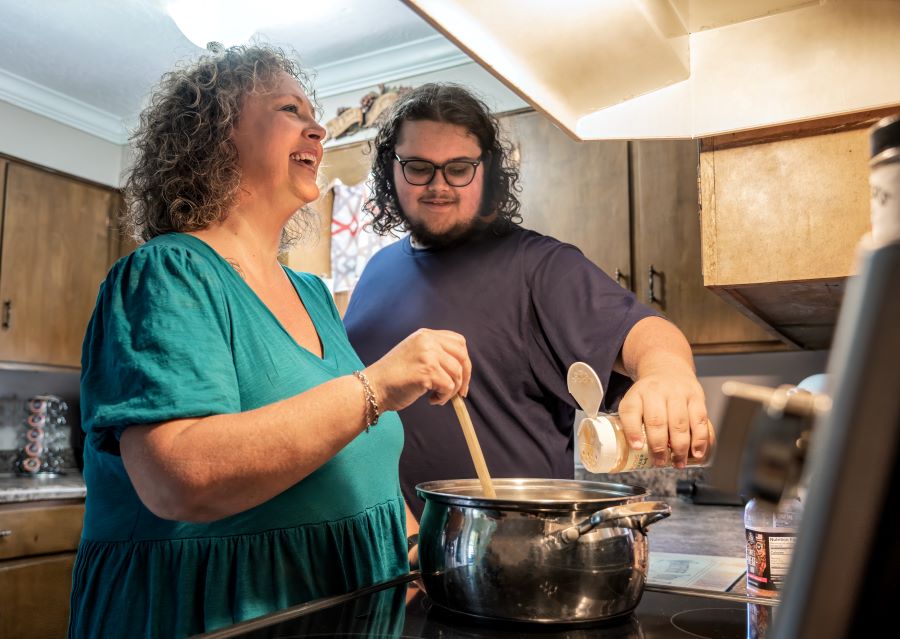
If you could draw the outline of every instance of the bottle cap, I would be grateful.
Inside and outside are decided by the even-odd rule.
[[[595,418],[585,418],[580,422],[577,432],[578,449],[582,464],[590,473],[607,473],[615,467],[618,456],[618,446],[614,427],[607,417],[600,416]]]

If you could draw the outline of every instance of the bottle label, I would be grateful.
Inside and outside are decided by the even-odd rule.
[[[783,529],[746,528],[747,583],[749,587],[772,594],[781,590],[790,565],[791,557],[796,538],[796,533],[787,532]]]
[[[626,472],[636,470],[642,470],[652,468],[652,458],[649,449],[646,445],[643,449],[637,450],[629,448],[621,472]]]

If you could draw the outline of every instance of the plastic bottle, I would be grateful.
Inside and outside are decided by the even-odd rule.
[[[803,509],[802,500],[796,496],[788,496],[777,505],[754,498],[745,505],[744,520],[746,540],[747,578],[747,594],[755,597],[776,598],[783,587],[785,578],[788,572]],[[758,604],[748,604],[747,619],[748,639],[766,638],[774,607]]]
[[[614,414],[599,414],[595,417],[582,419],[577,430],[577,440],[581,462],[588,471],[594,473],[615,473],[654,468],[653,459],[645,438],[645,443],[642,449],[634,449],[628,444],[619,416]],[[691,451],[685,461],[686,466],[701,466],[707,464],[711,458],[714,447],[714,441],[709,443],[703,456],[697,458]],[[674,467],[671,450],[669,450],[661,467]]]
[[[777,597],[788,571],[800,521],[803,512],[801,500],[795,496],[784,499],[777,507],[767,502],[753,498],[745,505],[744,520],[747,542],[747,590],[750,595],[766,597]]]

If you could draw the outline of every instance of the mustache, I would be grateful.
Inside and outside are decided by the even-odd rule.
[[[426,193],[419,197],[417,201],[433,201],[453,203],[458,202],[459,199],[456,197],[440,195]]]

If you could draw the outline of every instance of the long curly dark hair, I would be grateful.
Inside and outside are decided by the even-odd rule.
[[[516,193],[520,192],[518,171],[509,160],[511,146],[501,137],[499,124],[484,102],[460,85],[430,83],[417,87],[400,97],[389,112],[373,143],[371,194],[364,207],[373,215],[372,228],[379,234],[386,235],[396,228],[408,230],[407,221],[399,205],[393,181],[393,168],[395,149],[403,122],[410,120],[424,120],[447,123],[462,126],[477,138],[483,154],[485,171],[485,187],[481,213],[495,232],[502,233],[523,221],[519,213],[520,205]]]
[[[263,44],[249,46],[215,47],[188,66],[164,74],[141,117],[139,127],[130,138],[137,158],[125,174],[124,192],[126,205],[123,215],[125,230],[139,243],[169,232],[182,232],[202,229],[224,218],[236,199],[241,175],[237,151],[231,139],[245,96],[271,86],[279,72],[285,72],[298,81],[315,105],[308,76],[294,59],[279,48]],[[315,215],[306,207],[302,207],[282,232],[282,247],[286,249],[315,225]]]

